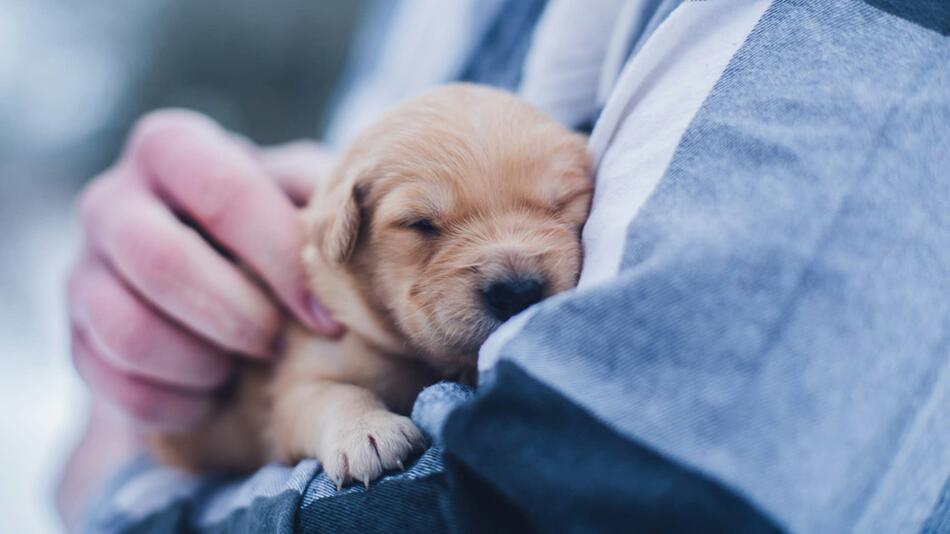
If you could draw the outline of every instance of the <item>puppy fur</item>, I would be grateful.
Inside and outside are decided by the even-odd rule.
[[[312,289],[347,329],[340,339],[317,338],[294,324],[288,328],[283,357],[272,368],[245,364],[233,389],[208,423],[187,434],[157,434],[152,441],[157,456],[164,462],[194,470],[253,470],[269,460],[292,461],[315,457],[338,486],[354,481],[367,484],[386,471],[402,468],[408,457],[425,446],[424,436],[406,415],[421,388],[445,378],[473,381],[478,347],[506,317],[531,302],[575,286],[581,262],[580,232],[591,201],[590,163],[583,136],[574,134],[512,95],[484,87],[460,84],[442,87],[398,106],[355,140],[328,179],[320,185],[304,215],[308,236],[303,256]]]

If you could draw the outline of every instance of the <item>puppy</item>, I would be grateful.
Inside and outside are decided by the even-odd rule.
[[[591,201],[590,163],[583,136],[572,133],[510,94],[474,85],[450,85],[415,98],[394,109],[356,139],[305,211],[308,236],[303,256],[312,288],[347,330],[336,340],[313,337],[298,326],[290,326],[282,359],[272,369],[245,364],[235,388],[208,423],[187,434],[161,434],[152,441],[158,457],[166,462],[195,470],[251,470],[270,460],[291,461],[316,457],[339,487],[354,480],[367,484],[388,470],[401,469],[409,456],[426,445],[420,430],[405,416],[421,388],[445,378],[473,381],[479,345],[505,320],[546,297],[575,286],[581,261],[580,233]]]

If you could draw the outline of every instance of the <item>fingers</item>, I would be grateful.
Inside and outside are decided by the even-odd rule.
[[[167,112],[145,120],[134,135],[130,153],[131,163],[146,173],[151,184],[177,207],[194,219],[198,225],[260,276],[281,301],[306,325],[321,333],[332,334],[339,328],[308,293],[300,252],[302,248],[303,230],[296,207],[265,174],[253,156],[213,123],[198,115],[182,112]]]
[[[80,207],[80,216],[92,246],[138,294],[164,314],[217,346],[232,352],[261,356],[269,355],[282,323],[280,313],[264,292],[235,266],[217,253],[192,229],[184,225],[154,198],[136,184],[117,176],[109,176],[92,185],[84,195]],[[121,167],[115,173],[125,172]]]
[[[74,329],[72,339],[72,351],[75,365],[79,373],[98,397],[138,423],[147,426],[173,430],[182,430],[192,427],[208,415],[213,406],[210,396],[160,386],[148,381],[119,372],[105,363],[92,347],[85,336],[78,330]]]
[[[300,141],[271,147],[260,150],[257,157],[259,162],[263,169],[298,206],[302,206],[308,202],[318,184],[329,176],[335,161],[333,154],[315,142]]]
[[[68,289],[71,315],[74,322],[86,335],[86,341],[105,362],[121,372],[174,387],[198,390],[212,390],[225,382],[232,367],[232,359],[218,349],[188,333],[145,304],[111,272],[104,263],[88,253],[79,263],[71,277]]]

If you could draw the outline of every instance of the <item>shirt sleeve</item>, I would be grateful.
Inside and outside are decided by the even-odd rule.
[[[440,506],[445,482],[440,435],[443,422],[452,409],[473,395],[470,388],[452,383],[439,383],[424,390],[415,403],[413,419],[433,441],[432,446],[412,462],[405,471],[390,474],[366,488],[358,484],[339,490],[322,471],[317,460],[305,460],[294,466],[269,464],[248,477],[196,476],[159,465],[144,456],[124,468],[100,491],[79,530],[92,533],[115,532],[210,532],[287,533],[300,531],[315,532],[393,532],[407,529],[416,532],[445,532],[445,521]]]

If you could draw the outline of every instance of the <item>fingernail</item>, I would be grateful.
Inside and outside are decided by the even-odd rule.
[[[331,313],[315,296],[308,294],[306,297],[306,305],[315,327],[327,335],[333,335],[340,332],[341,326],[338,322],[334,320]]]

